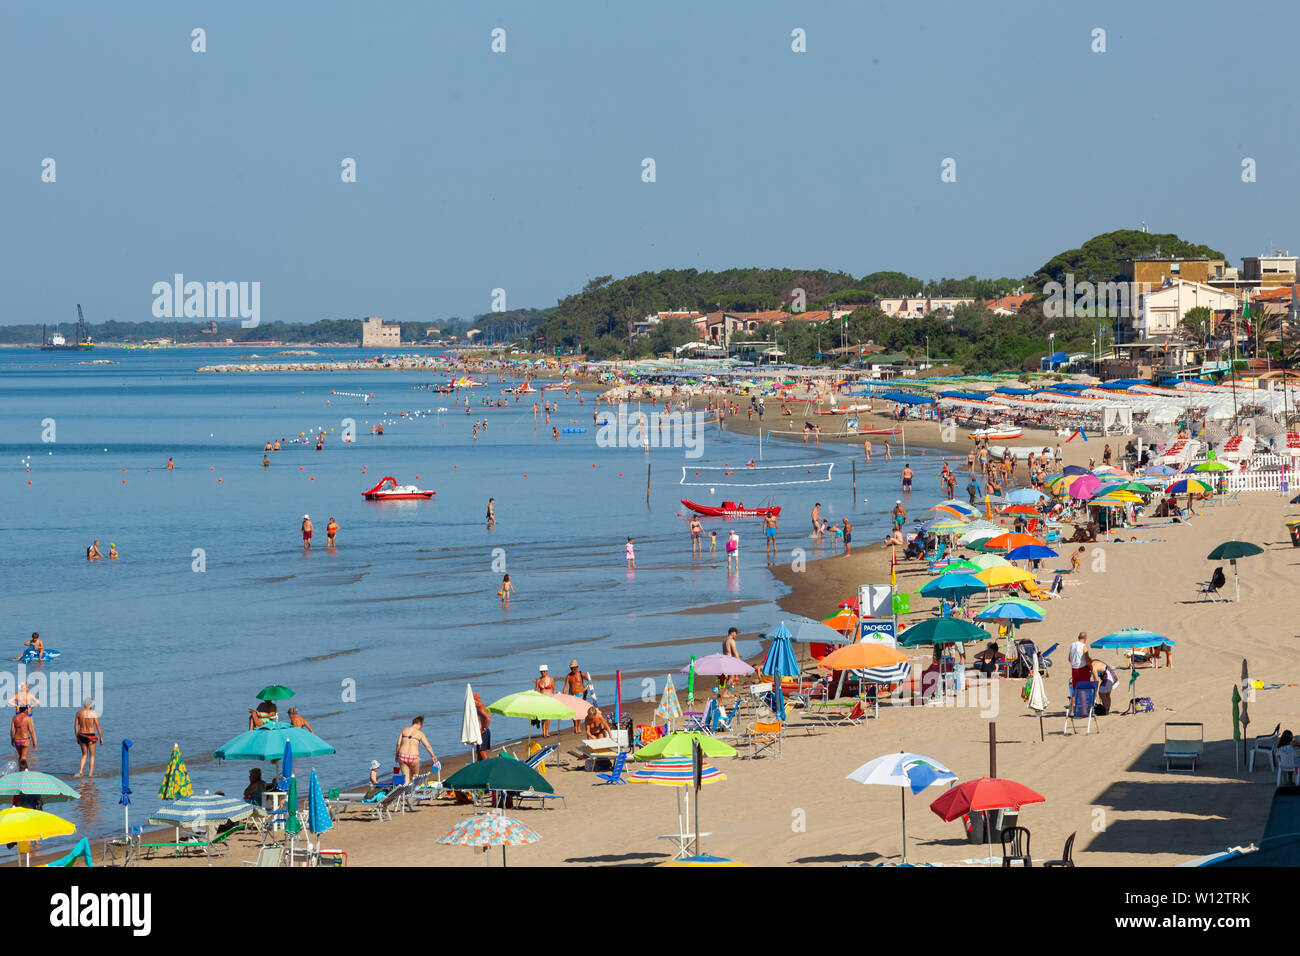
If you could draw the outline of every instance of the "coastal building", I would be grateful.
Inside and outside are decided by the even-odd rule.
[[[975,304],[975,298],[926,296],[921,294],[909,297],[881,298],[878,303],[880,309],[888,316],[904,318],[921,318],[934,312],[941,311],[951,315],[958,306]]]
[[[985,300],[983,307],[994,314],[1004,316],[1018,314],[1023,305],[1033,298],[1032,294],[1015,293],[1006,295],[993,299]]]
[[[790,322],[798,322],[815,324],[831,320],[833,314],[828,310],[816,310],[794,313],[778,310],[766,310],[755,312],[714,312],[702,317],[697,323],[703,322],[703,340],[725,346],[731,344],[735,336],[752,334],[762,325],[768,324],[780,327]]]
[[[1130,331],[1139,339],[1153,339],[1178,334],[1183,319],[1192,308],[1206,308],[1212,311],[1232,311],[1241,308],[1243,299],[1231,292],[1219,289],[1204,283],[1179,279],[1165,279],[1164,284],[1152,291],[1140,292]]]
[[[1241,276],[1246,283],[1251,283],[1260,291],[1268,291],[1291,286],[1297,282],[1297,256],[1276,252],[1272,255],[1243,257]]]
[[[1168,281],[1177,279],[1208,285],[1213,280],[1224,280],[1230,271],[1235,274],[1227,265],[1225,260],[1205,257],[1194,257],[1190,258],[1163,256],[1158,251],[1152,254],[1122,261],[1120,265],[1121,274],[1126,282],[1137,283],[1138,292],[1148,289],[1158,289]]]
[[[694,328],[701,332],[700,325],[701,320],[705,319],[705,315],[696,311],[684,310],[673,310],[671,311],[661,311],[647,315],[640,320],[633,322],[631,328],[631,334],[634,338],[648,335],[652,328],[666,321],[676,320],[690,322]]]
[[[362,347],[375,347],[384,348],[397,347],[401,345],[400,325],[385,325],[380,317],[376,316],[364,318],[363,325]]]

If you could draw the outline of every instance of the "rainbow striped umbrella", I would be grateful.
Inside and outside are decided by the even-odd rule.
[[[662,786],[686,787],[693,786],[693,771],[691,755],[666,757],[651,760],[630,775],[629,779],[635,782],[649,783]],[[726,779],[726,774],[720,771],[707,760],[702,760],[701,784],[706,785]]]
[[[1213,491],[1212,487],[1205,482],[1194,478],[1185,478],[1173,482],[1164,489],[1166,494],[1193,494],[1208,493]]]
[[[437,839],[439,844],[479,847],[485,851],[485,865],[488,861],[486,850],[493,846],[502,846],[503,868],[506,864],[506,846],[531,844],[541,839],[541,835],[518,820],[499,813],[486,813],[469,817],[461,821]]]

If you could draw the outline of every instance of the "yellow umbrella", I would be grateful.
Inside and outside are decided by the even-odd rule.
[[[0,812],[0,843],[20,843],[20,852],[29,853],[22,845],[30,841],[73,834],[76,828],[73,823],[48,812],[20,807],[11,807]]]
[[[1037,580],[1034,574],[1011,565],[1000,565],[977,572],[974,576],[987,585],[993,587],[1016,584],[1023,582]]]
[[[1141,503],[1142,499],[1136,494],[1132,492],[1120,491],[1114,491],[1087,502],[1091,505],[1113,505],[1133,503]]]
[[[1046,490],[1051,494],[1058,497],[1064,496],[1073,482],[1082,475],[1064,475],[1047,483]]]

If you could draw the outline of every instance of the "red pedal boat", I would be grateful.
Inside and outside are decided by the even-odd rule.
[[[433,491],[424,491],[413,485],[398,485],[396,479],[392,477],[385,477],[371,489],[363,493],[363,497],[369,500],[428,500],[437,493]]]
[[[720,507],[697,504],[687,499],[680,499],[682,504],[691,510],[703,516],[716,517],[751,517],[773,515],[779,515],[782,507],[776,506],[753,508],[746,508],[740,503],[724,501]]]

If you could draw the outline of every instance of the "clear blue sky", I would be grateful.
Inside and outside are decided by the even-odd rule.
[[[782,266],[866,272],[893,268],[923,277],[1023,275],[1096,233],[1140,224],[1218,247],[1235,260],[1274,245],[1300,252],[1294,76],[1300,5],[1100,2],[1091,4],[791,2],[365,2],[6,2],[0,13],[0,76],[7,91],[0,168],[0,323],[72,320],[81,301],[91,321],[150,319],[153,283],[183,272],[188,280],[261,281],[262,320],[308,321],[376,314],[401,322],[487,312],[493,287],[507,290],[507,307],[549,306],[596,275],[691,267]],[[191,28],[206,29],[207,53],[191,53]],[[357,160],[358,183],[340,182],[343,158]],[[957,160],[957,183],[939,181],[944,157]],[[1090,52],[1092,28],[1105,28],[1107,53]],[[489,51],[494,27],[506,29],[507,53]],[[1256,159],[1258,182],[1241,182],[1242,158]],[[642,158],[656,159],[657,183],[641,182]],[[41,183],[43,158],[56,160],[57,183]],[[793,28],[807,31],[807,53],[791,52]]]

